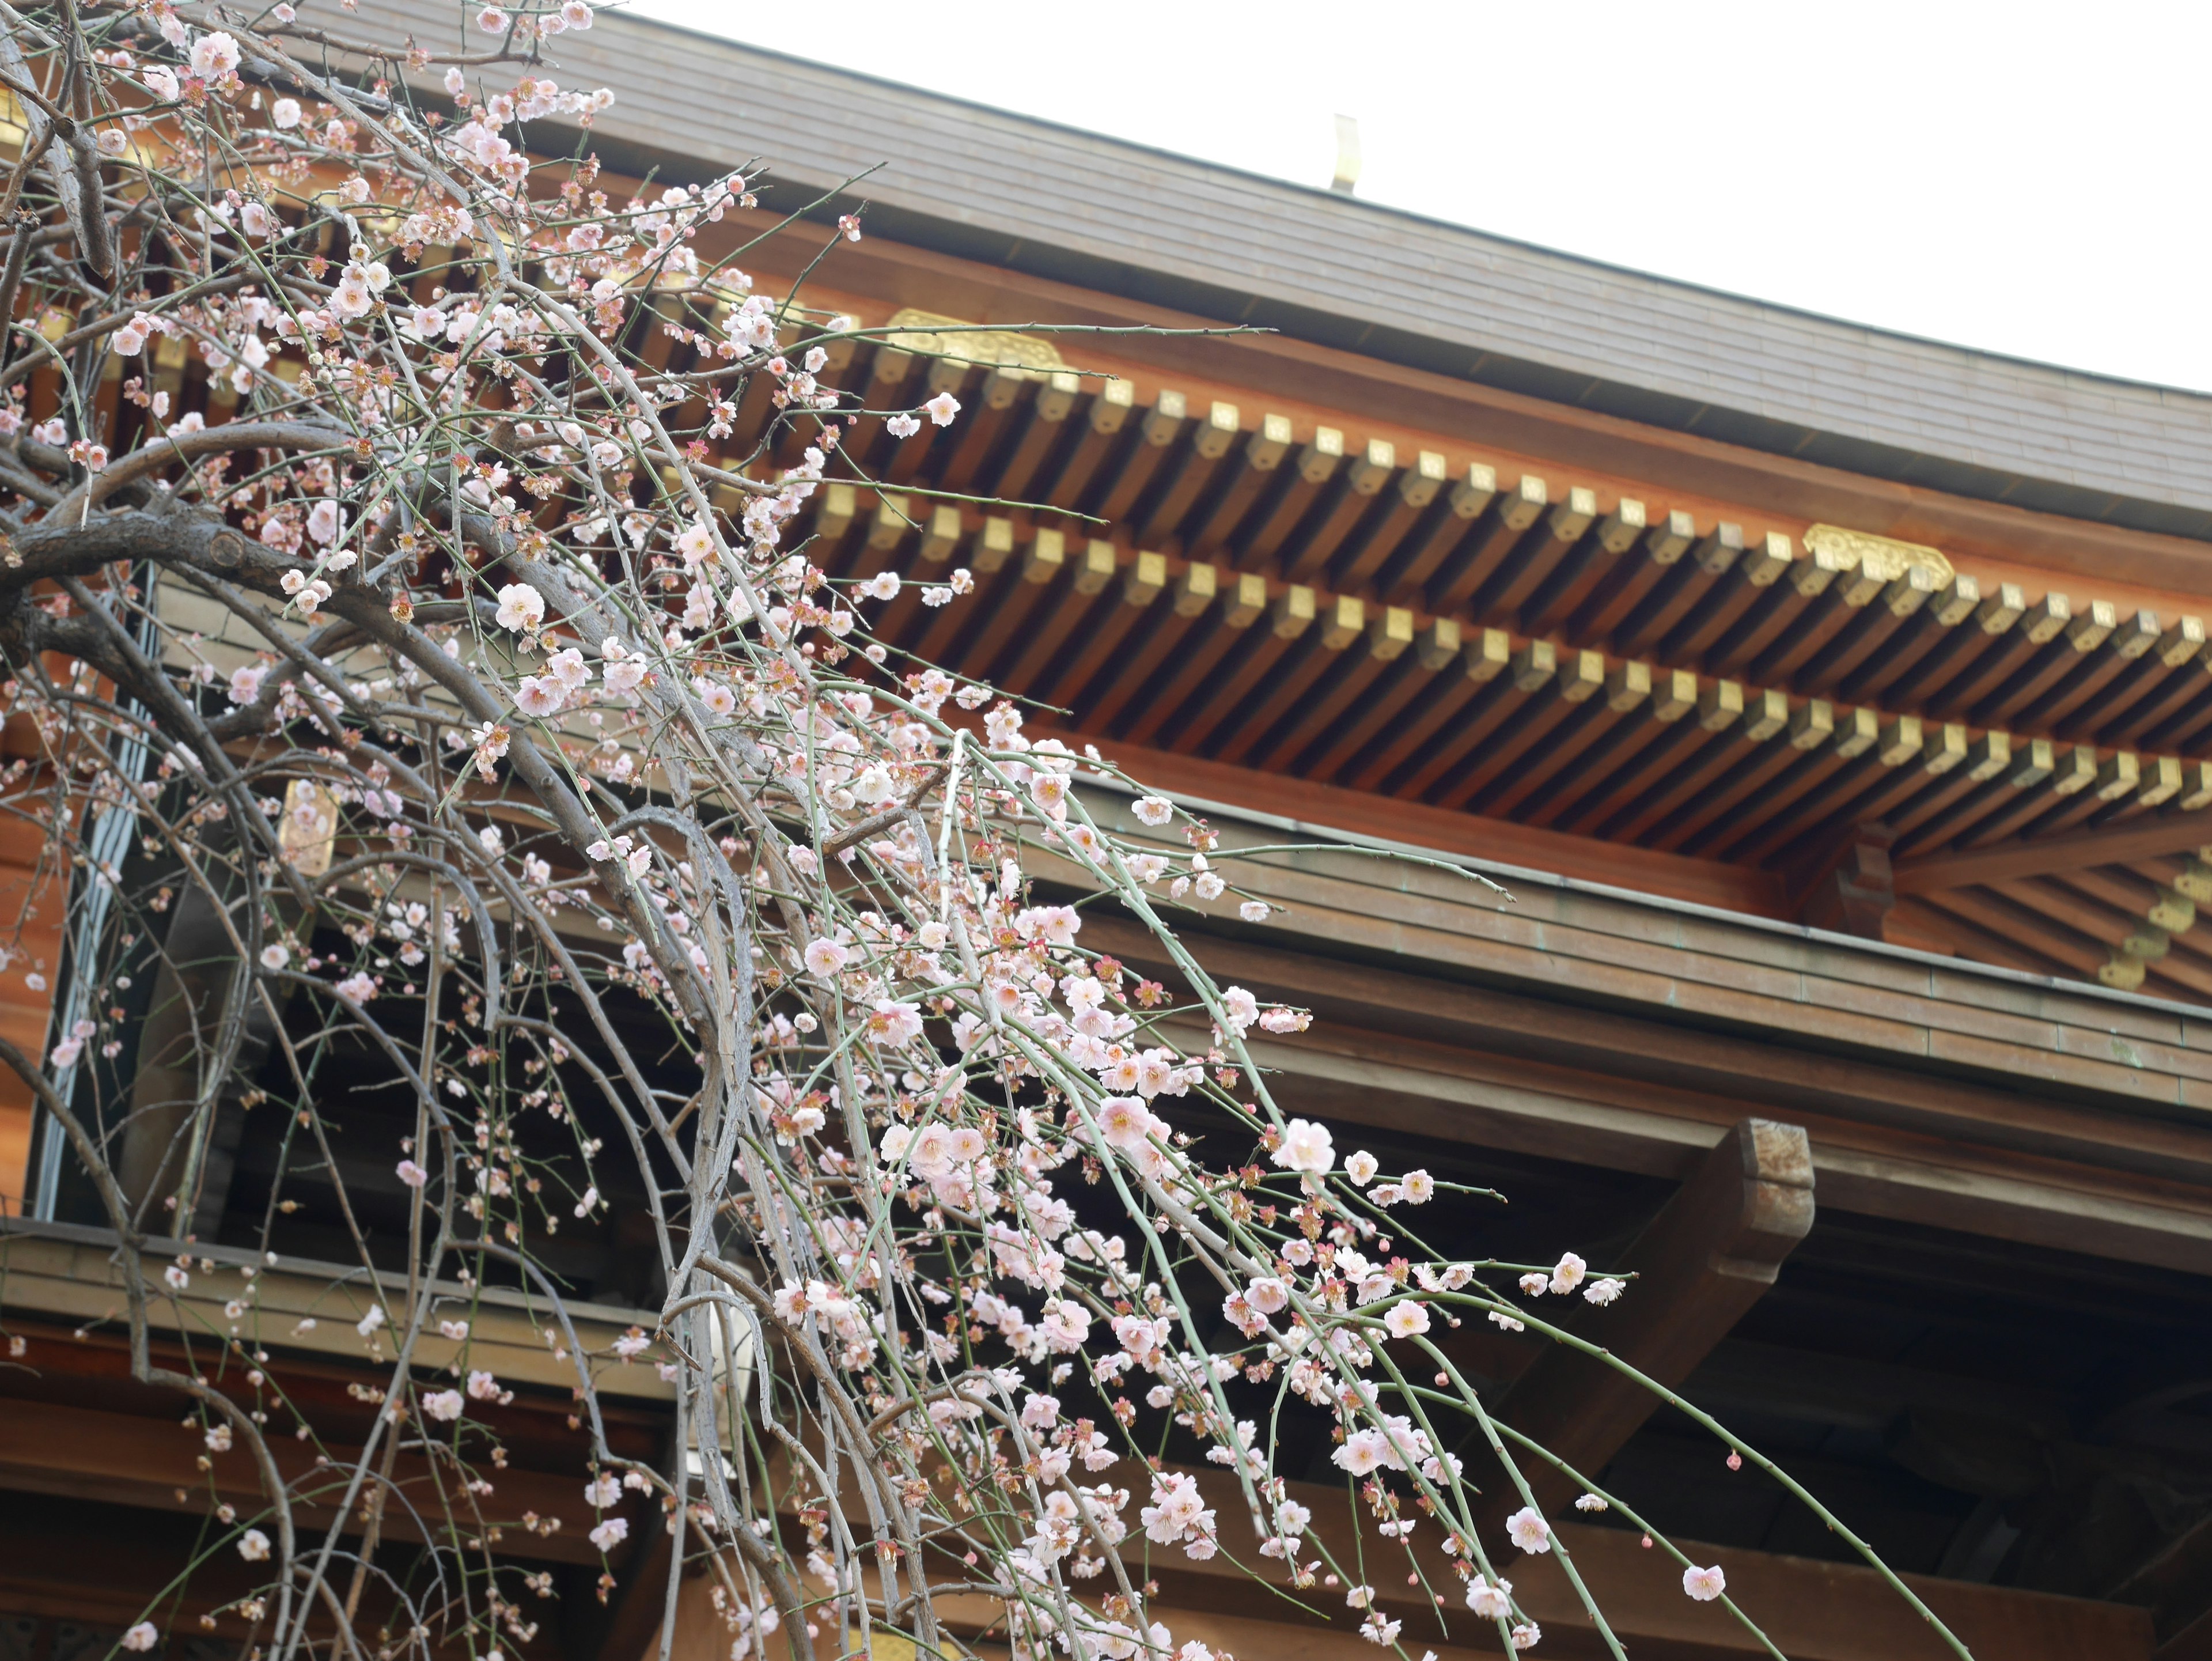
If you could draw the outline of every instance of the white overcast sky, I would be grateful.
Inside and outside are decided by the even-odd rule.
[[[1261,173],[1321,186],[1334,168],[1336,113],[1360,121],[1363,198],[1576,253],[1887,328],[2141,380],[2212,391],[2212,201],[2207,201],[2205,64],[2212,59],[2212,4],[2112,0],[2095,7],[1864,0],[1832,3],[1572,3],[1561,0],[1236,4],[1194,0],[1041,4],[1033,0],[856,0],[769,7],[729,0],[635,0],[645,15]]]

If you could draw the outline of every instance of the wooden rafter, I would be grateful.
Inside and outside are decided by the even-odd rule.
[[[1900,861],[1895,870],[1899,893],[1929,893],[1946,888],[2002,882],[2191,851],[2212,842],[2212,808],[2148,816],[2109,828],[2091,830],[2066,836]]]

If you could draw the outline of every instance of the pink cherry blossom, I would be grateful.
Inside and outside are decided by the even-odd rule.
[[[444,1421],[453,1421],[461,1415],[465,1405],[460,1391],[451,1389],[427,1393],[421,1397],[421,1405],[424,1415],[430,1419]]]
[[[1699,1567],[1693,1566],[1685,1568],[1682,1578],[1683,1590],[1689,1597],[1700,1602],[1713,1602],[1724,1593],[1726,1583],[1724,1573],[1719,1566]]]
[[[498,593],[495,620],[501,628],[519,632],[535,630],[541,624],[545,614],[545,602],[537,588],[526,582],[503,586]]]
[[[1326,1127],[1299,1118],[1292,1118],[1282,1132],[1280,1142],[1270,1156],[1275,1165],[1289,1170],[1318,1175],[1331,1170],[1334,1159],[1330,1133]]]
[[[1512,1514],[1506,1521],[1507,1532],[1514,1545],[1525,1553],[1533,1555],[1549,1552],[1552,1548],[1551,1529],[1540,1515],[1532,1508],[1524,1506]]]
[[[215,32],[202,36],[193,43],[189,59],[194,73],[204,79],[216,80],[234,71],[241,59],[236,38],[227,33]]]

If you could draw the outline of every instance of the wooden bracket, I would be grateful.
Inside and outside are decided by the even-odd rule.
[[[1885,939],[1884,924],[1896,900],[1890,853],[1896,837],[1886,824],[1869,824],[1854,826],[1814,867],[1810,881],[1799,887],[1798,919],[1808,926],[1872,940]]]
[[[1798,1126],[1752,1118],[1733,1126],[1613,1267],[1636,1276],[1616,1305],[1601,1311],[1578,1300],[1557,1323],[1609,1352],[1664,1388],[1679,1386],[1775,1281],[1779,1266],[1810,1228],[1814,1216],[1814,1171],[1808,1137]],[[1662,1396],[1596,1359],[1555,1342],[1506,1390],[1493,1414],[1592,1480],[1660,1404]],[[1547,1512],[1565,1503],[1575,1489],[1553,1469],[1525,1457],[1518,1462]],[[1510,1485],[1492,1482],[1489,1507],[1501,1515],[1520,1504]]]

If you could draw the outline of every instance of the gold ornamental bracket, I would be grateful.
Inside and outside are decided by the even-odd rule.
[[[962,319],[909,307],[896,311],[887,323],[886,344],[918,355],[949,358],[1003,369],[1014,368],[1046,375],[1068,367],[1049,340],[1014,331],[978,327]]]
[[[1868,579],[1886,583],[1904,577],[1917,568],[1935,577],[1936,588],[1948,583],[1956,574],[1947,557],[1936,548],[1824,524],[1816,524],[1807,529],[1802,539],[1805,548],[1814,556],[1826,555],[1837,572],[1861,571]]]

